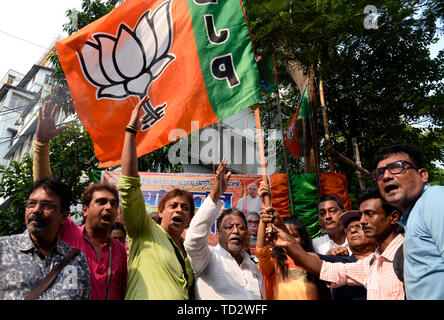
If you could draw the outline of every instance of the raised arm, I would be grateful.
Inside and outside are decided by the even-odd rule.
[[[208,238],[211,227],[215,221],[219,213],[222,208],[222,204],[219,200],[221,195],[226,191],[231,172],[225,175],[226,165],[226,161],[224,158],[216,171],[216,179],[210,194],[205,200],[193,218],[187,231],[185,239],[184,246],[191,263],[195,275],[199,274],[205,269],[209,262],[211,257],[211,251],[208,245]]]
[[[278,211],[271,207],[264,207],[261,211],[261,219],[265,223],[272,223],[275,232],[267,235],[267,241],[273,246],[279,247],[283,248],[286,252],[294,261],[297,265],[305,269],[315,275],[319,277],[323,262],[317,255],[306,252],[299,243],[289,232],[279,215]]]
[[[138,177],[138,161],[136,147],[136,134],[140,125],[141,120],[139,115],[142,105],[147,102],[149,96],[144,96],[135,107],[132,112],[127,128],[130,127],[129,130],[133,129],[135,132],[127,131],[125,133],[124,144],[122,152],[121,165],[121,171],[123,175],[131,177]]]
[[[129,236],[133,238],[138,236],[142,232],[148,229],[149,223],[155,224],[151,219],[146,212],[144,199],[141,189],[140,179],[138,173],[138,161],[136,147],[136,138],[138,130],[140,126],[140,110],[143,104],[147,101],[148,97],[144,96],[134,108],[131,114],[127,128],[124,133],[124,143],[122,151],[121,166],[121,173],[118,184],[118,189],[121,195],[122,217],[124,224]]]
[[[257,233],[256,246],[257,249],[263,248],[265,246],[266,230],[267,225],[264,223],[262,219],[260,219]],[[269,191],[268,184],[263,181],[261,181],[259,186],[258,195],[263,199],[265,195],[269,194]],[[264,206],[263,205],[261,209],[261,210],[266,207]]]
[[[34,143],[33,160],[33,176],[34,180],[45,177],[50,177],[52,174],[50,166],[49,152],[50,140],[57,136],[67,128],[67,126],[62,126],[56,129],[55,120],[55,115],[58,105],[56,105],[51,109],[51,101],[47,100],[39,110],[38,120],[36,132],[36,139]]]

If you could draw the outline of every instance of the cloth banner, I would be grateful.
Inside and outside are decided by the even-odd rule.
[[[270,174],[270,186],[272,194],[272,206],[279,211],[281,217],[286,217],[290,215],[289,189],[288,186],[288,179],[286,174]]]
[[[71,36],[56,43],[57,53],[68,83],[76,112],[92,139],[96,156],[100,162],[99,168],[120,165],[125,129],[135,104],[147,94],[150,99],[143,107],[142,115],[143,123],[137,138],[137,153],[139,157],[255,104],[261,100],[258,70],[252,48],[243,3],[239,0],[212,1],[180,0],[127,0],[110,13],[86,26]]]
[[[144,197],[147,213],[155,211],[157,212],[158,202],[163,195],[174,188],[179,188],[184,189],[192,193],[195,203],[196,211],[200,207],[204,200],[210,193],[215,180],[215,174],[191,174],[169,173],[161,173],[139,172],[141,183],[141,189]],[[247,195],[247,186],[254,182],[258,187],[263,176],[259,175],[247,175],[233,174],[230,179],[226,192],[222,195],[220,200],[224,202],[224,208],[231,208],[236,206],[239,199]],[[117,185],[120,175],[120,171],[102,171],[101,181]],[[216,234],[216,221],[211,228],[208,243],[213,246],[217,245],[218,241]],[[255,245],[250,245],[250,251],[254,256],[255,249]],[[121,208],[119,208],[119,213],[116,221],[122,221],[121,216]]]
[[[322,235],[321,229],[318,222],[317,208],[316,206],[318,198],[318,192],[317,187],[316,174],[290,174],[289,177],[292,192],[291,194],[293,201],[294,214],[301,219],[312,239],[316,238]]]
[[[328,194],[333,194],[337,196],[343,201],[344,211],[351,210],[351,200],[348,193],[348,182],[346,177],[344,173],[329,172],[325,172],[320,174],[319,181],[320,179],[321,192],[321,196]]]

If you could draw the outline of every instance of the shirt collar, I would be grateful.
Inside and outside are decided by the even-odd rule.
[[[37,249],[34,244],[30,236],[28,229],[26,229],[21,235],[20,240],[19,249],[24,252],[33,250],[37,251]],[[65,248],[62,242],[58,236],[57,235],[57,240],[56,245],[50,248],[48,252],[54,250],[55,250],[59,253],[64,253],[65,249]]]
[[[90,245],[94,247],[85,229],[85,224],[84,224],[80,226],[80,232],[82,233],[83,239],[87,241]],[[102,248],[107,246],[111,243],[112,239],[109,235],[107,239],[104,243]]]
[[[22,251],[30,251],[33,249],[35,249],[35,247],[31,239],[28,229],[27,229],[21,234],[19,248]]]
[[[400,225],[404,228],[406,228],[407,222],[410,214],[413,208],[416,203],[416,201],[412,203],[402,215],[398,223]],[[425,184],[423,189],[421,193],[421,196],[430,186],[430,184],[426,183],[428,184]],[[420,198],[419,196],[418,199]]]
[[[217,244],[215,248],[226,258],[230,258],[234,260],[235,260],[233,256],[226,250],[218,244]],[[242,250],[241,254],[243,258],[243,263],[246,261],[250,260],[250,255],[244,250]]]
[[[379,248],[379,246],[375,252],[375,255],[374,255],[376,259],[380,257],[381,256],[383,257],[389,261],[393,261],[395,256],[396,252],[404,240],[404,238],[403,234],[398,234],[389,244],[386,248],[382,254],[381,253]]]

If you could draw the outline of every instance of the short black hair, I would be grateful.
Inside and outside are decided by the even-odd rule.
[[[126,237],[126,230],[123,224],[123,223],[117,221],[115,222],[114,222],[110,230],[110,232],[115,229],[121,230],[124,234]]]
[[[217,220],[217,230],[220,231],[220,229],[221,223],[224,217],[228,215],[233,214],[238,216],[241,217],[245,224],[246,227],[247,225],[247,223],[245,215],[240,211],[234,208],[230,208],[223,210],[223,211],[219,216]]]
[[[297,229],[302,240],[302,245],[303,249],[307,252],[314,252],[314,248],[312,243],[312,239],[307,230],[302,220],[298,217],[294,215],[293,215],[282,218],[284,224],[287,224],[294,225]]]
[[[382,196],[378,187],[373,186],[365,189],[360,193],[358,197],[359,205],[363,202],[370,199],[381,199],[382,203],[382,207],[386,215],[390,214],[391,213],[395,210],[399,210],[393,206],[392,206],[386,202],[386,201]]]
[[[328,194],[320,197],[317,203],[317,205],[316,207],[318,208],[320,203],[325,202],[331,200],[331,201],[335,201],[343,212],[344,210],[344,208],[342,200],[337,196],[333,194]]]
[[[69,211],[72,200],[72,192],[70,187],[62,182],[51,177],[44,177],[34,181],[30,188],[28,198],[36,190],[42,187],[45,191],[50,190],[55,194],[61,198],[61,211]]]
[[[417,147],[413,145],[409,144],[401,143],[402,144],[397,144],[382,148],[377,151],[374,156],[374,168],[376,168],[379,162],[387,158],[391,155],[396,154],[403,153],[407,154],[412,161],[415,166],[419,169],[424,167],[423,164],[423,156],[421,150]]]
[[[117,202],[119,202],[119,194],[116,186],[108,183],[106,182],[102,182],[104,183],[93,183],[88,186],[83,193],[81,201],[83,206],[84,205],[89,206],[93,198],[93,194],[96,192],[105,190],[111,192],[114,196]]]

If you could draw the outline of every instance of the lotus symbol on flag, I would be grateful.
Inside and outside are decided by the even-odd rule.
[[[116,100],[125,99],[130,96],[136,96],[140,99],[148,93],[149,85],[159,77],[170,63],[176,59],[174,54],[168,53],[172,46],[173,36],[171,13],[171,0],[163,2],[150,16],[151,9],[142,14],[133,30],[123,23],[119,25],[116,37],[106,33],[96,33],[92,36],[95,41],[88,40],[79,52],[77,52],[85,78],[94,86],[97,87],[96,96],[97,100],[106,98]],[[141,130],[146,131],[164,116],[166,103],[154,108],[149,100],[143,107],[145,113]]]

